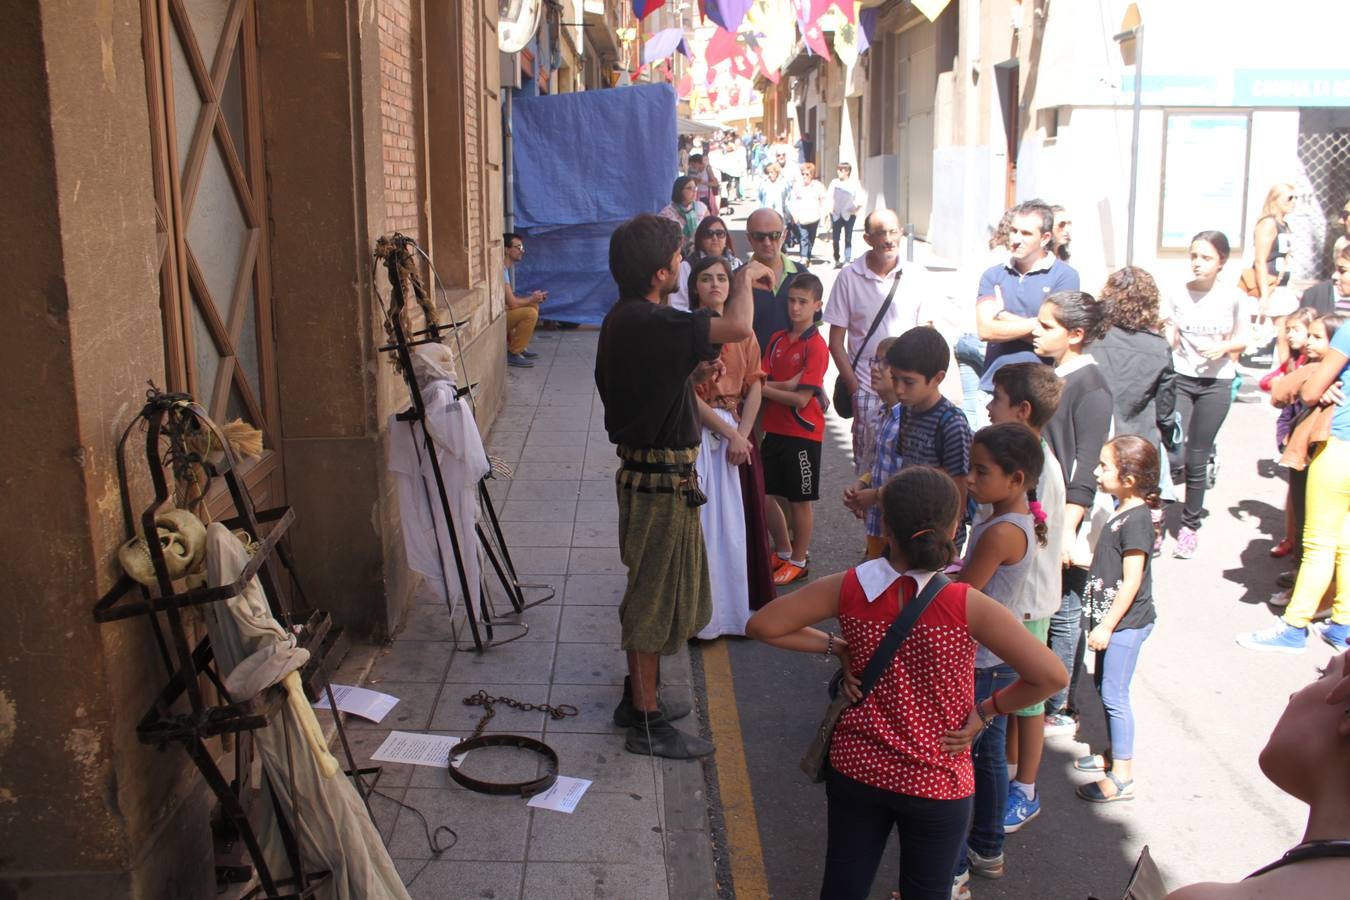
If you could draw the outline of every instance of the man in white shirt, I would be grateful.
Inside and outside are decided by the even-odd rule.
[[[830,327],[829,345],[840,379],[852,396],[854,409],[852,428],[854,466],[859,476],[871,450],[875,415],[879,401],[871,386],[870,370],[877,343],[888,337],[895,337],[919,325],[931,324],[934,318],[928,306],[935,295],[924,267],[917,264],[902,265],[899,254],[902,232],[898,217],[893,211],[878,208],[864,219],[864,239],[870,250],[841,270],[831,289],[823,319]],[[889,308],[863,347],[862,343],[898,276],[900,280]]]
[[[827,191],[832,205],[831,214],[833,254],[835,268],[840,268],[852,262],[852,234],[856,215],[863,206],[862,188],[858,181],[852,177],[852,165],[848,162],[840,162],[837,168],[837,177],[829,184]],[[842,261],[840,253],[840,241],[842,233],[844,247]]]

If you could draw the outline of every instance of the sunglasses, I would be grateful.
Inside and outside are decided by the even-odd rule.
[[[783,231],[764,232],[758,231],[753,231],[748,233],[750,239],[757,242],[766,240],[777,241],[782,237]]]
[[[705,233],[707,237],[716,238],[725,238],[727,235],[727,231],[720,229],[710,229]]]

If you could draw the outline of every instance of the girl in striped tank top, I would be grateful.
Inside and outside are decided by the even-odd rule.
[[[860,676],[893,620],[955,556],[954,538],[964,510],[956,485],[946,473],[924,465],[903,469],[883,486],[880,499],[889,554],[776,599],[750,617],[746,635],[781,648],[839,657],[846,673],[844,691],[856,701],[839,719],[829,750],[827,845],[821,897],[836,900],[866,899],[892,829],[898,830],[901,857],[899,887],[904,900],[950,900],[953,874],[965,840],[975,787],[969,747],[996,716],[1036,703],[1068,683],[1063,664],[999,602],[966,584],[948,583],[924,610],[871,692],[858,703]],[[974,701],[974,664],[977,645],[986,646],[1018,674],[1016,680],[981,703]],[[837,616],[843,636],[829,634],[811,626]]]

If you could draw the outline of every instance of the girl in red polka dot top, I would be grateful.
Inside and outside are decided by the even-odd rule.
[[[952,583],[943,588],[916,622],[891,664],[867,697],[840,716],[830,749],[827,781],[828,827],[825,874],[820,896],[832,900],[867,897],[891,830],[898,828],[901,860],[900,893],[907,900],[948,900],[971,811],[973,781],[969,746],[993,717],[1037,703],[1068,683],[1063,664],[1001,604],[965,584]],[[886,483],[880,499],[890,555],[816,581],[763,607],[748,622],[746,635],[785,649],[837,655],[846,671],[844,690],[856,700],[860,675],[893,619],[955,555],[953,538],[960,521],[960,494],[947,473],[924,465],[905,469]],[[978,704],[974,702],[974,658],[977,643],[986,646],[1018,673],[1017,681]],[[811,626],[837,616],[843,637],[831,635]]]

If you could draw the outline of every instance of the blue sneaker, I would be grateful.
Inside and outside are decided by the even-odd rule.
[[[1350,645],[1350,624],[1330,622],[1310,624],[1311,629],[1327,643],[1339,652],[1345,651]]]
[[[1018,831],[1040,813],[1041,807],[1039,800],[1039,791],[1035,798],[1029,798],[1015,785],[1010,787],[1004,821],[1005,833],[1012,834]]]
[[[1275,624],[1264,630],[1237,635],[1236,642],[1246,649],[1297,654],[1303,653],[1306,648],[1307,636],[1307,629],[1289,626],[1281,619],[1277,619]]]

